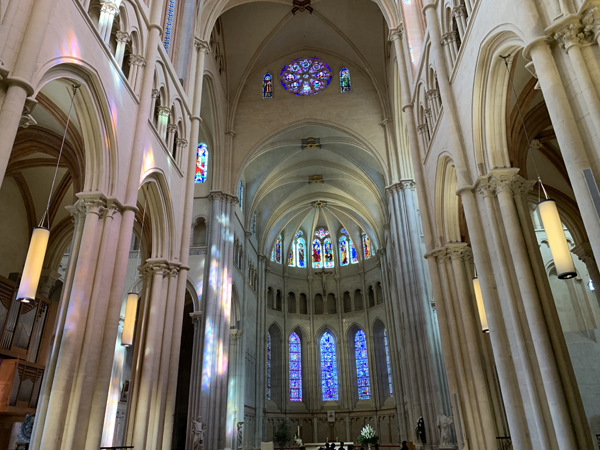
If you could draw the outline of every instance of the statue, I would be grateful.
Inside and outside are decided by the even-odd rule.
[[[424,420],[421,416],[418,420],[415,430],[417,441],[418,442],[422,444],[426,444],[426,438]]]
[[[441,411],[437,417],[437,426],[439,433],[440,437],[439,444],[440,448],[447,447],[453,447],[451,440],[451,428],[450,428],[453,423],[453,417],[449,417],[445,416]]]
[[[192,420],[192,428],[193,450],[203,450],[203,446],[204,434],[206,431],[206,424],[202,421],[200,416],[197,420]]]

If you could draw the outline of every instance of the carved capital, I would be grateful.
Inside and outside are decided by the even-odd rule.
[[[177,130],[177,125],[173,124],[169,124],[168,123],[167,128],[168,133],[175,133]]]
[[[459,5],[461,6],[457,6],[452,9],[452,13],[454,17],[466,17],[467,13],[466,8],[464,5]]]
[[[106,0],[102,2],[101,11],[101,13],[112,15],[116,15],[118,12],[118,7],[116,3],[110,0]]]
[[[416,189],[416,183],[412,180],[403,180],[399,183],[402,190],[409,190],[414,192]]]
[[[402,40],[404,37],[404,28],[403,24],[401,24],[397,27],[389,30],[389,35],[388,39],[391,41],[397,40]]]
[[[467,262],[472,260],[473,256],[471,248],[465,243],[460,243],[456,244],[449,244],[446,246],[447,254],[452,262],[457,260],[463,262]]]
[[[431,89],[426,92],[427,98],[431,100],[434,99],[439,98],[440,94],[438,89]]]
[[[585,34],[597,39],[600,34],[600,21],[598,17],[598,7],[592,7],[582,16],[581,22],[584,28],[583,31]]]
[[[146,62],[143,56],[139,55],[130,55],[129,58],[129,64],[132,65],[136,66],[140,66],[142,67],[146,65]],[[154,95],[155,88],[153,91],[153,97]],[[156,90],[157,95],[158,95],[158,91]]]
[[[210,51],[210,46],[208,42],[200,39],[195,38],[194,42],[194,46],[198,52],[209,53]]]
[[[170,114],[170,108],[167,106],[161,106],[159,107],[158,108],[158,112],[159,116],[166,117],[168,117]]]
[[[596,265],[595,259],[592,248],[589,242],[585,242],[576,246],[571,249],[571,252],[575,254],[581,261],[585,263],[588,268],[591,265]]]
[[[252,232],[250,231],[245,231],[244,234],[246,239],[248,239],[252,236]]]
[[[419,134],[424,134],[422,133],[428,132],[428,128],[427,124],[422,124],[417,127],[417,130]]]
[[[130,39],[130,35],[127,32],[119,31],[117,32],[116,33],[116,38],[117,42],[123,43],[127,43]]]
[[[587,42],[587,36],[585,32],[585,28],[579,23],[572,23],[557,31],[553,36],[554,38],[564,50],[568,51],[572,47],[581,45]]]
[[[151,93],[151,97],[155,99],[159,97],[159,90],[157,89],[152,89]]]
[[[195,329],[200,330],[203,315],[202,312],[200,312],[194,311],[196,312],[192,312],[189,314],[192,320],[193,325]]]
[[[176,138],[175,141],[177,147],[179,148],[183,148],[187,146],[188,145],[188,141],[184,139],[180,138]]]
[[[23,128],[27,128],[31,125],[36,125],[37,121],[35,120],[31,114],[31,110],[26,105],[23,109],[22,115],[19,123],[19,127]]]

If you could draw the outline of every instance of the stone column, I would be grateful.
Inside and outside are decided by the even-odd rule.
[[[474,302],[468,282],[465,266],[465,261],[472,258],[471,250],[464,244],[449,244],[448,249],[450,256],[457,292],[458,303],[465,336],[467,351],[465,357],[468,361],[474,387],[478,418],[483,437],[484,448],[491,450],[496,449],[496,429],[493,417],[493,413],[481,357],[482,352],[479,346],[478,332],[481,332],[478,322],[475,318],[473,308]]]
[[[175,162],[180,167],[183,162],[183,155],[185,151],[188,147],[188,141],[184,139],[180,138],[175,138],[176,149]],[[193,148],[189,148],[190,152],[194,154],[194,157],[196,157],[196,153]],[[187,169],[195,174],[195,170],[193,170],[191,166]],[[195,165],[194,168],[195,169]]]
[[[204,327],[203,313],[199,311],[195,311],[190,314],[194,328],[192,360],[190,374],[190,384],[188,408],[188,425],[186,443],[186,449],[190,449],[194,450],[194,442],[195,430],[201,430],[204,423],[199,416],[198,406],[200,399],[202,368],[203,361]]]
[[[120,31],[116,33],[117,46],[115,54],[115,58],[119,67],[122,67],[123,63],[125,50],[127,43],[130,39],[130,35],[126,32]]]
[[[254,447],[260,447],[261,440],[266,439],[263,423],[264,410],[266,395],[266,315],[267,308],[266,301],[266,273],[267,257],[264,255],[259,255],[258,260],[258,268],[259,282],[257,287],[258,297],[258,309],[257,307],[258,323],[256,335],[257,375],[258,383],[256,389],[256,408],[255,435]]]
[[[166,144],[167,134],[167,128],[170,115],[171,111],[169,106],[158,106],[158,114],[157,133],[160,139]]]
[[[242,379],[244,375],[243,364],[244,353],[242,345],[242,330],[232,329],[229,332],[229,340],[228,369],[229,373],[227,395],[227,410],[225,432],[225,450],[233,450],[236,448],[237,434],[237,424],[239,415],[243,416],[243,386]],[[238,407],[242,404],[241,409]]]
[[[166,127],[167,134],[165,143],[167,148],[167,151],[175,158],[176,155],[173,155],[173,150],[175,137],[175,133],[177,130],[177,125],[172,123],[168,123]]]
[[[103,41],[108,44],[110,39],[112,28],[115,16],[118,14],[119,8],[117,2],[114,0],[103,0],[102,3],[100,16],[98,26],[98,31]]]
[[[145,448],[150,442],[149,429],[151,418],[153,391],[156,387],[159,374],[162,339],[162,330],[167,302],[163,292],[163,279],[168,276],[166,260],[148,260],[142,270],[147,271],[147,275],[151,288],[150,294],[144,300],[144,313],[141,324],[143,337],[139,343],[141,352],[139,356],[140,372],[132,381],[138,385],[133,387],[132,405],[135,401],[135,414],[131,414],[129,419],[133,433],[132,444],[137,448]]]
[[[577,16],[574,17],[575,22],[571,23],[556,31],[553,36],[568,55],[571,61],[572,67],[581,90],[581,94],[589,113],[589,119],[592,123],[596,132],[596,136],[600,136],[600,100],[593,82],[590,75],[585,59],[582,53],[581,46],[587,42],[587,38],[584,26],[580,24]]]
[[[3,181],[8,163],[27,97],[34,94],[32,82],[37,69],[38,60],[49,22],[48,18],[51,16],[58,2],[57,0],[47,0],[45,1],[34,1],[28,21],[14,66],[7,76],[2,75],[3,81],[8,87],[0,111],[0,155],[0,186]]]
[[[94,381],[92,411],[88,426],[85,450],[97,450],[101,442],[103,418],[105,411],[115,346],[118,330],[118,324],[122,303],[133,227],[142,166],[145,150],[151,101],[151,93],[154,80],[154,72],[160,40],[160,25],[163,10],[164,0],[154,0],[151,7],[147,38],[145,59],[147,63],[144,69],[138,72],[140,104],[137,112],[129,165],[123,168],[127,175],[127,182],[124,196],[122,217],[117,245],[117,254],[113,268],[113,276],[110,291],[107,314],[97,375]]]
[[[130,55],[129,60],[130,67],[129,82],[133,90],[137,91],[138,87],[141,82],[142,72],[139,68],[143,68],[146,64],[145,59],[140,55]]]

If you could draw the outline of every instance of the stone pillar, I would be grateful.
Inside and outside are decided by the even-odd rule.
[[[107,237],[114,232],[113,224],[118,230],[119,222],[113,223],[114,208],[107,203],[107,199],[97,194],[78,194],[80,199],[71,210],[76,219],[76,231],[80,222],[82,226],[80,237],[73,242],[73,249],[62,295],[55,340],[45,376],[45,381],[38,407],[38,418],[31,448],[69,448],[81,435],[80,430],[75,430],[73,418],[79,416],[88,421],[90,402],[88,397],[82,396],[84,379],[95,374],[100,346],[97,340],[106,316],[106,293],[104,286],[113,277],[110,267],[114,265],[115,244]],[[90,317],[94,317],[98,321],[89,323]]]
[[[228,367],[229,373],[227,393],[227,410],[225,432],[225,441],[224,450],[233,450],[236,448],[237,434],[237,416],[241,413],[243,418],[243,397],[242,380],[244,373],[242,364],[244,355],[242,344],[242,330],[232,329],[229,332]],[[242,403],[241,410],[238,406]],[[240,351],[242,359],[240,362]]]
[[[108,44],[110,39],[112,28],[115,16],[118,14],[119,10],[118,3],[114,0],[103,0],[102,3],[100,16],[98,26],[98,31],[103,41]]]
[[[38,60],[49,22],[47,18],[51,16],[58,2],[57,0],[49,0],[45,1],[34,1],[15,64],[7,76],[2,75],[3,81],[8,87],[0,111],[0,155],[0,186],[3,181],[8,163],[27,97],[34,94],[32,82],[37,69]]]
[[[177,130],[177,125],[172,123],[168,123],[166,127],[167,134],[165,143],[167,148],[167,151],[174,157],[177,155],[173,155],[173,150],[175,137],[175,133]]]
[[[162,141],[166,143],[167,137],[167,133],[169,117],[171,112],[170,107],[166,106],[158,106],[158,116],[157,131],[158,135]]]
[[[581,95],[589,112],[589,119],[592,123],[596,132],[596,136],[600,136],[600,100],[593,82],[590,75],[585,59],[582,53],[581,46],[587,42],[587,38],[584,26],[580,24],[577,16],[574,17],[575,22],[571,23],[556,31],[553,36],[568,55],[571,61],[572,67],[581,90]]]
[[[472,383],[474,387],[476,413],[483,438],[483,449],[495,450],[497,445],[496,440],[496,428],[493,417],[493,412],[484,371],[483,362],[481,358],[482,353],[479,344],[478,332],[481,332],[479,323],[475,318],[473,307],[475,302],[472,296],[465,266],[465,262],[472,259],[471,249],[465,244],[450,244],[447,246],[450,256],[457,293],[457,297],[462,325],[465,334],[466,348],[465,358],[468,362]]]
[[[182,166],[181,165],[183,161],[183,156],[185,151],[188,147],[188,141],[184,139],[180,138],[176,138],[175,141],[176,148],[175,161],[178,166]],[[194,154],[194,157],[196,157],[196,153],[193,148],[190,148],[189,151]],[[193,170],[191,166],[187,169],[195,174],[195,170]],[[195,165],[194,168],[195,169]]]
[[[52,290],[55,285],[57,280],[60,278],[61,274],[54,270],[47,268],[42,270],[39,284],[38,289],[38,293],[44,297],[49,298]]]
[[[117,46],[115,54],[115,58],[119,67],[122,67],[123,63],[125,50],[127,43],[130,39],[130,35],[126,32],[120,31],[116,33]]]
[[[266,313],[267,309],[266,300],[266,273],[267,257],[264,255],[259,255],[258,260],[258,268],[259,282],[257,287],[258,297],[258,318],[258,324],[256,334],[257,376],[258,384],[256,388],[256,409],[255,436],[254,447],[259,447],[263,439],[266,439],[265,430],[263,424],[264,411],[266,396]]]
[[[194,312],[190,313],[194,329],[192,361],[190,375],[190,384],[188,408],[188,426],[186,442],[186,449],[190,449],[195,450],[194,446],[196,438],[196,433],[201,430],[204,424],[199,416],[198,406],[200,399],[201,384],[200,381],[202,376],[204,329],[203,312]]]
[[[129,60],[130,68],[129,81],[131,86],[134,91],[137,91],[138,87],[141,82],[142,72],[139,68],[143,68],[146,64],[145,59],[140,55],[130,55]]]

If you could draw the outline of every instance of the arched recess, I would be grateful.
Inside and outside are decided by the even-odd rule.
[[[436,206],[436,215],[435,213],[438,245],[441,246],[453,242],[462,242],[467,233],[462,211],[462,205],[459,197],[456,193],[458,186],[458,182],[456,174],[456,169],[452,160],[447,156],[443,156],[439,159],[437,168],[435,194]]]
[[[207,244],[207,221],[205,217],[201,216],[195,219],[192,223],[191,243],[190,244],[191,247],[205,247]]]
[[[369,363],[369,348],[363,349],[356,347],[356,341],[357,333],[361,332],[364,333],[366,342],[368,348],[368,334],[358,324],[354,323],[348,329],[346,335],[350,376],[350,387],[351,403],[352,407],[356,407],[358,402],[362,400],[371,400],[373,393],[373,387],[371,381],[373,378],[372,369]],[[361,349],[363,353],[366,349],[366,355],[361,353]],[[369,380],[367,385],[365,380]],[[366,366],[364,363],[366,357]],[[367,376],[364,378],[365,372]]]
[[[376,380],[377,392],[379,403],[383,405],[388,399],[393,397],[392,377],[391,368],[391,362],[388,357],[390,349],[386,345],[386,328],[384,324],[380,319],[376,319],[373,325],[373,342]],[[387,340],[387,345],[389,345],[389,336]]]
[[[318,369],[319,401],[326,405],[329,401],[336,402],[341,401],[342,395],[342,391],[339,385],[341,358],[338,334],[331,326],[326,324],[319,329],[316,336]]]
[[[289,356],[285,366],[287,367],[288,373],[286,378],[288,379],[288,384],[285,388],[284,394],[287,398],[286,403],[288,404],[297,402],[291,402],[291,380],[290,376],[292,371],[291,367],[292,361],[290,357],[290,337],[294,332],[299,337],[301,345],[301,370],[302,402],[306,405],[310,396],[310,385],[309,380],[312,376],[309,372],[309,362],[308,345],[309,333],[301,326],[295,326],[290,332],[287,337],[288,351],[284,353]]]
[[[268,383],[267,388],[270,386],[270,396],[268,390],[264,391],[267,393],[266,405],[267,409],[274,409],[281,410],[284,404],[284,394],[286,390],[283,383],[284,377],[284,371],[287,366],[284,362],[284,355],[288,352],[284,352],[282,332],[277,323],[272,323],[268,329],[270,340],[270,362],[267,354],[267,367],[264,368],[266,375],[265,382]]]
[[[230,305],[230,329],[240,329],[241,323],[241,312],[239,299],[238,295],[238,291],[233,283],[232,286]]]

